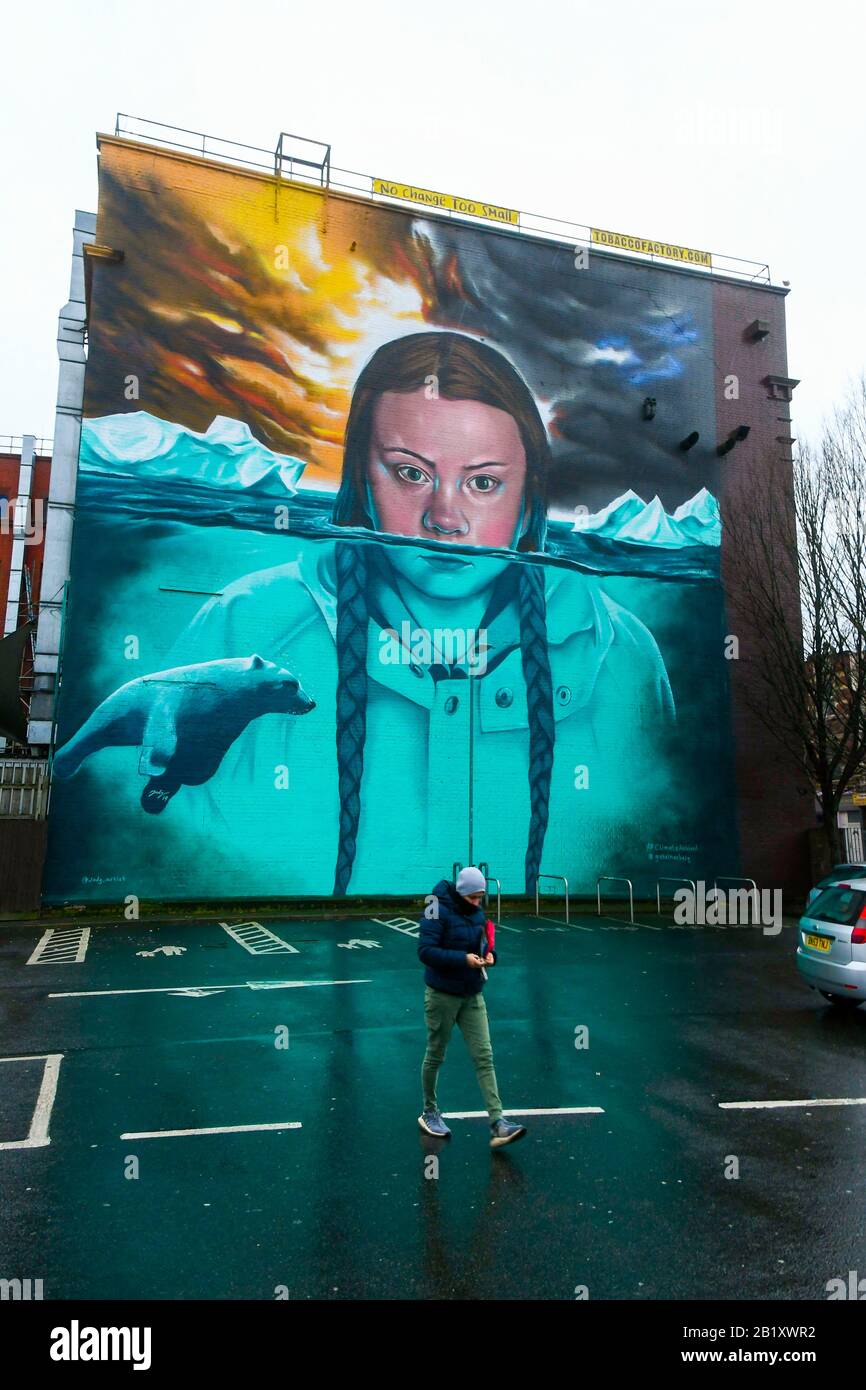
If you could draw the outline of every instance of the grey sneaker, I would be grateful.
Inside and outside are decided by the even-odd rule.
[[[515,1141],[523,1137],[527,1132],[525,1127],[514,1123],[504,1118],[500,1118],[497,1122],[491,1124],[491,1131],[490,1148],[497,1148]]]
[[[428,1134],[438,1137],[450,1137],[451,1131],[445,1124],[440,1112],[436,1110],[425,1110],[418,1119],[419,1126]]]

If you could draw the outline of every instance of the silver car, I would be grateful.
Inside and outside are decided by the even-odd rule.
[[[843,863],[834,866],[830,873],[810,889],[806,902],[807,911],[812,902],[822,890],[832,885],[842,882],[851,882],[854,877],[859,878],[866,875],[866,864],[858,863]]]
[[[866,999],[866,877],[860,876],[825,888],[807,905],[807,914],[800,919],[798,932],[797,967],[804,981],[823,995],[831,1004],[855,1008]]]

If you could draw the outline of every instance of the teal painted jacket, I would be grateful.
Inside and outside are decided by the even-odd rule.
[[[530,723],[518,614],[508,605],[488,628],[487,670],[468,679],[439,679],[415,661],[382,662],[382,623],[370,614],[366,634],[366,693],[357,702],[363,713],[362,776],[342,797],[336,745],[337,661],[337,583],[334,540],[303,541],[296,560],[239,578],[206,604],[174,645],[171,662],[181,664],[257,654],[291,670],[317,707],[301,719],[271,713],[255,719],[228,750],[215,776],[200,787],[182,787],[163,817],[187,837],[191,859],[189,888],[215,896],[236,891],[239,873],[277,895],[332,893],[337,850],[353,829],[349,894],[425,893],[452,862],[487,862],[505,892],[524,892],[528,826],[533,813],[530,780]],[[561,566],[545,565],[546,645],[552,682],[554,743],[541,871],[567,875],[573,891],[595,891],[595,879],[645,850],[660,796],[672,796],[663,749],[675,713],[669,682],[658,647],[645,625],[607,595],[598,581]],[[408,616],[395,589],[387,621],[396,631]]]

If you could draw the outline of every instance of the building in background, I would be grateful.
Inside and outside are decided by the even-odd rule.
[[[69,552],[75,495],[86,345],[84,245],[93,238],[95,216],[79,212],[75,217],[70,297],[58,317],[59,378],[53,443],[30,436],[6,440],[2,489],[17,500],[0,538],[2,605],[5,635],[0,643],[0,708],[5,714],[0,755],[0,914],[38,911],[45,849],[49,783],[48,768],[53,735],[53,715],[64,613],[69,577]]]
[[[44,818],[47,800],[47,763],[43,749],[33,748],[27,738],[29,710],[34,680],[34,648],[44,560],[46,499],[50,488],[51,441],[25,435],[0,437],[0,611],[4,621],[0,637],[0,912],[34,909],[38,906],[38,887],[45,840]]]
[[[0,638],[11,637],[26,625],[35,623],[40,599],[45,533],[44,524],[51,469],[51,441],[30,436],[0,436],[0,612],[4,616]],[[33,639],[31,627],[21,653],[17,699],[6,684],[3,689],[4,701],[0,725],[0,752],[13,746],[22,753],[27,747],[27,721],[33,678]],[[11,655],[3,664],[4,675],[15,669],[17,662]],[[5,650],[14,649],[11,642]]]
[[[422,894],[456,862],[485,862],[506,893],[532,893],[540,875],[566,877],[573,892],[589,894],[604,875],[651,894],[657,881],[742,875],[793,891],[805,886],[810,809],[797,794],[798,778],[750,715],[736,654],[761,634],[729,631],[724,515],[737,506],[743,479],[791,447],[783,288],[772,285],[767,268],[589,228],[553,227],[510,210],[332,170],[327,148],[313,158],[239,151],[221,145],[220,159],[183,149],[184,132],[101,135],[99,212],[77,217],[72,296],[60,319],[61,383],[43,585],[29,739],[55,749],[44,901]]]

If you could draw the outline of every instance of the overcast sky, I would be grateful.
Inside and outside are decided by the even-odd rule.
[[[74,209],[97,210],[95,131],[113,129],[118,110],[272,149],[281,129],[331,142],[335,165],[521,209],[769,263],[774,283],[792,282],[787,302],[789,375],[802,380],[794,398],[795,434],[809,435],[866,364],[866,298],[861,267],[866,201],[866,102],[863,64],[866,12],[857,0],[824,0],[820,5],[658,0],[592,0],[438,0],[336,0],[331,5],[281,0],[193,3],[189,0],[42,0],[4,12],[4,73],[0,102],[5,215],[2,219],[3,317],[0,434],[53,435],[57,372],[56,314],[67,298]]]

